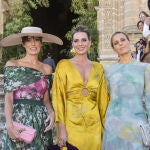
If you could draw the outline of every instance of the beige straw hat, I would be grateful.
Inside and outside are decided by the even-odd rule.
[[[42,42],[48,42],[57,44],[62,45],[63,45],[63,41],[59,38],[56,36],[51,34],[43,33],[42,29],[38,27],[35,27],[30,26],[22,28],[21,33],[15,34],[10,35],[4,38],[0,41],[0,46],[4,47],[18,45],[22,44],[22,40],[21,37],[28,36],[42,37]]]

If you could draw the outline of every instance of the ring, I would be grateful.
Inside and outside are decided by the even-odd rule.
[[[64,140],[63,145],[66,146],[66,142]]]
[[[63,146],[67,145],[66,144],[66,142],[64,141],[59,141],[59,144]]]

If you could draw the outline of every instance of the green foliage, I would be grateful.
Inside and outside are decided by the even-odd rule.
[[[71,40],[71,35],[75,27],[79,25],[83,25],[87,26],[91,35],[91,37],[92,43],[90,51],[89,50],[88,55],[89,59],[97,61],[98,52],[97,51],[98,43],[98,39],[97,22],[97,13],[94,7],[97,6],[99,1],[97,0],[72,0],[72,2],[71,11],[75,14],[79,16],[78,18],[73,19],[74,26],[73,27],[71,31],[70,31],[66,34],[66,38],[69,40]],[[63,53],[66,52],[67,55],[69,56],[70,56],[70,54],[68,55],[68,51],[67,50],[65,51],[63,51]]]
[[[49,7],[49,0],[27,0],[27,1],[29,4],[33,9],[37,9],[39,6],[42,7]]]
[[[7,23],[6,21],[4,28],[5,26],[4,31],[4,36],[5,36],[9,35],[13,33],[17,33],[20,32],[20,31],[23,27],[28,26],[32,24],[33,20],[30,14],[30,10],[33,9],[37,9],[39,7],[49,7],[49,1],[47,0],[23,0],[23,1],[19,6],[17,0],[15,4],[15,0],[13,3],[11,2],[9,13],[7,20]]]
[[[23,27],[27,26],[32,25],[33,21],[33,20],[30,13],[31,9],[36,9],[39,7],[49,7],[49,0],[13,0],[9,0],[9,13],[6,19],[6,21],[4,25],[4,32],[3,37],[7,36],[14,33],[19,33]],[[20,46],[12,46],[14,47],[3,48],[2,60],[1,61],[5,63],[6,63],[7,60],[12,59],[16,59],[21,58],[23,57],[25,53],[24,49]]]
[[[21,46],[14,46],[10,47],[5,48],[4,52],[3,50],[3,62],[6,62],[7,60],[14,59],[18,59],[24,56],[25,52],[24,48]]]

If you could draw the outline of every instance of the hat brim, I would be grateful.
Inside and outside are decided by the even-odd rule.
[[[19,33],[17,34],[13,34],[6,37],[0,41],[0,46],[5,47],[9,46],[13,46],[22,44],[22,41],[21,37],[25,36],[29,36],[42,37],[42,42],[47,42],[54,43],[59,45],[63,45],[63,41],[61,39],[54,35],[45,33]]]

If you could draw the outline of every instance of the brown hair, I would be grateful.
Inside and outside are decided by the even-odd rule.
[[[139,18],[142,12],[146,17],[150,17],[149,16],[145,11],[141,11],[139,14]]]
[[[72,39],[73,41],[73,37],[75,33],[82,32],[86,33],[89,40],[91,40],[91,37],[87,27],[82,25],[79,25],[79,26],[75,28],[73,34],[72,35]]]
[[[28,36],[23,36],[22,38],[22,42],[23,44],[28,41]],[[42,37],[37,37],[40,38],[40,42],[42,43]],[[33,35],[33,37],[34,37],[34,36]]]
[[[144,26],[144,24],[141,20],[137,22],[137,27],[139,30],[139,25],[141,22]]]
[[[111,47],[114,48],[113,42],[112,41],[115,35],[120,34],[126,35],[124,36],[126,37],[128,41],[130,41],[128,35],[125,33],[121,31],[119,31],[115,32],[113,35],[112,33],[111,40]]]

